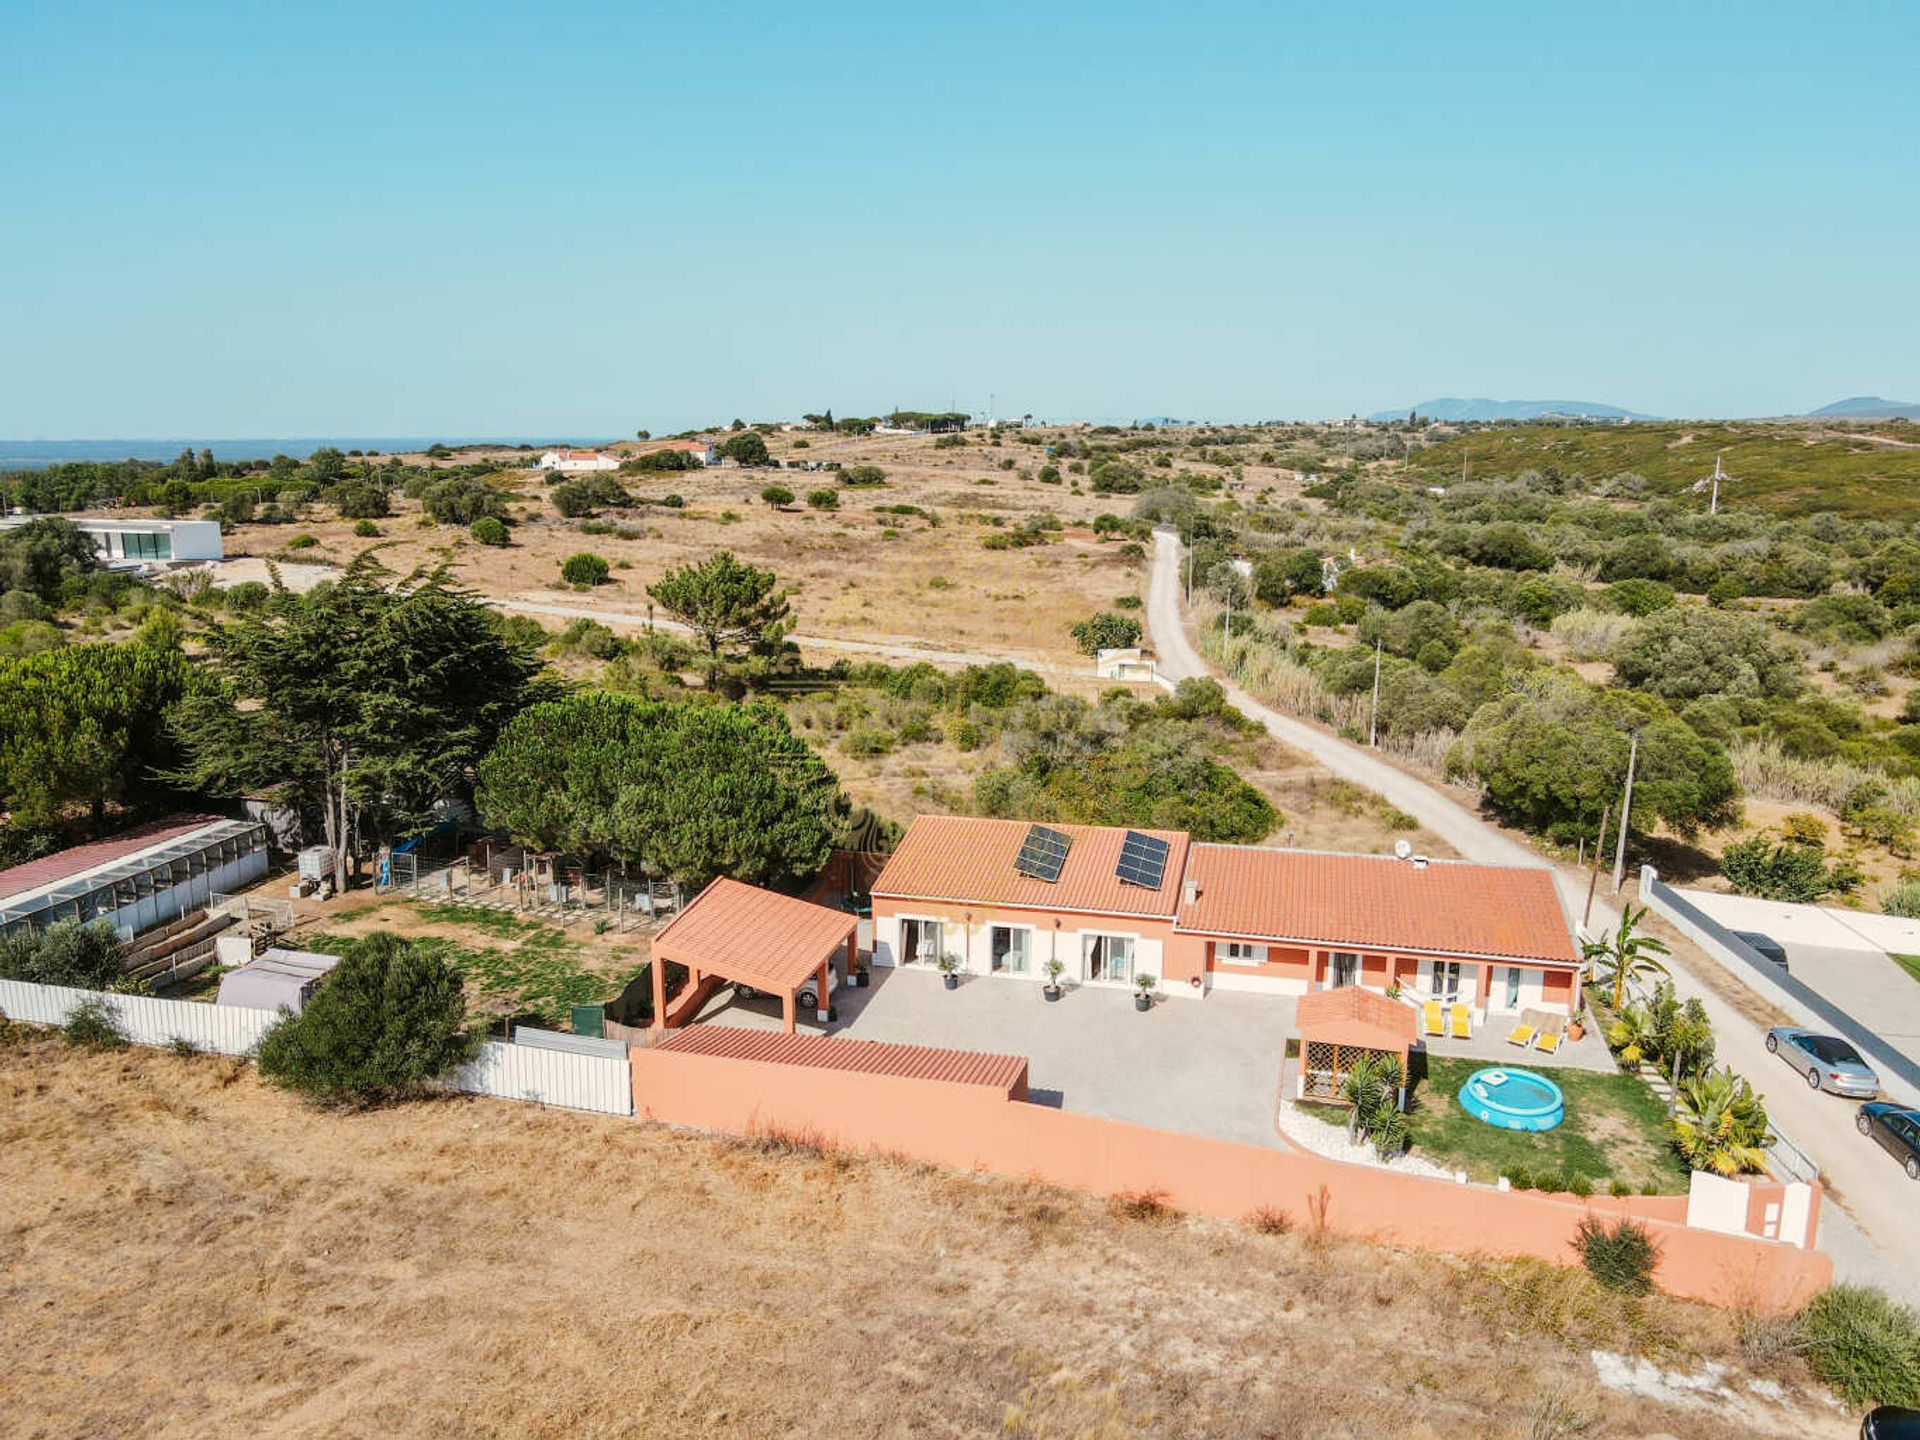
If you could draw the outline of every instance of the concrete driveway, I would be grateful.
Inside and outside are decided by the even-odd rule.
[[[836,991],[837,1020],[828,1030],[852,1038],[1015,1054],[1028,1058],[1030,1099],[1088,1114],[1251,1144],[1287,1148],[1273,1127],[1284,1042],[1293,1031],[1294,999],[1218,992],[1201,999],[1162,999],[1143,1015],[1135,1010],[1131,993],[1094,987],[1069,989],[1058,1003],[1046,1003],[1036,982],[984,976],[962,977],[956,990],[946,991],[936,972],[876,967],[871,987]],[[738,1004],[720,998],[699,1017],[702,1023],[778,1028],[778,1002],[761,1000]]]

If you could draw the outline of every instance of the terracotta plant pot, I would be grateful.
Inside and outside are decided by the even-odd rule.
[[[1569,1039],[1576,1042],[1583,1038],[1585,1031],[1584,1025],[1579,1020],[1574,1020],[1569,1024],[1567,1032]]]

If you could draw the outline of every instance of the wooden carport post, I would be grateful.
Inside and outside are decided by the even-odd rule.
[[[782,999],[784,1030],[789,1035],[796,1033],[797,1010],[797,991],[790,989],[784,993]]]
[[[816,979],[817,1021],[823,1026],[829,1022],[830,1006],[831,961],[823,961],[819,968]]]
[[[666,1003],[664,973],[665,961],[656,947],[651,957],[650,962],[653,1002],[653,1015],[652,1028],[663,1031],[666,1027]]]

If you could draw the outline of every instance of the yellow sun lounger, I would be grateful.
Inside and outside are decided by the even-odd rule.
[[[1452,1039],[1471,1039],[1470,1014],[1468,1007],[1462,1004],[1456,1004],[1451,1007],[1450,1032]]]
[[[1446,1030],[1440,1003],[1434,1000],[1428,1000],[1423,1007],[1425,1034],[1429,1036],[1443,1036]]]
[[[1535,1047],[1543,1053],[1552,1054],[1556,1052],[1560,1044],[1560,1036],[1556,1033],[1548,1031],[1540,1033],[1535,1042]]]
[[[1538,1033],[1535,1027],[1523,1024],[1514,1028],[1507,1037],[1507,1043],[1525,1048],[1533,1041]]]

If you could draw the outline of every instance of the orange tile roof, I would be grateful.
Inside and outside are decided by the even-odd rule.
[[[1181,831],[1141,831],[1167,842],[1171,850],[1162,883],[1156,891],[1121,882],[1114,873],[1126,829],[1062,824],[1049,827],[1071,836],[1072,843],[1058,882],[1050,883],[1016,873],[1013,863],[1031,826],[1027,821],[922,814],[915,819],[872,887],[872,894],[896,898],[1006,905],[1101,914],[1173,917],[1190,837]]]
[[[811,1035],[789,1035],[779,1032],[711,1024],[679,1029],[654,1047],[655,1051],[714,1056],[796,1066],[982,1086],[1011,1092],[1024,1083],[1028,1061],[1020,1056]]]
[[[836,958],[857,930],[858,920],[854,915],[722,877],[713,881],[653,939],[652,956],[700,968],[775,993],[789,993],[814,976],[821,964]]]
[[[1406,1054],[1416,1041],[1418,1029],[1412,1007],[1356,985],[1305,994],[1296,1002],[1295,1025],[1303,1041],[1316,1040]]]
[[[1334,854],[1201,843],[1191,847],[1186,878],[1198,887],[1197,898],[1180,906],[1178,931],[1259,940],[1313,943],[1368,949],[1574,964],[1580,961],[1552,874],[1549,870],[1433,860],[1422,866],[1390,857]]]

